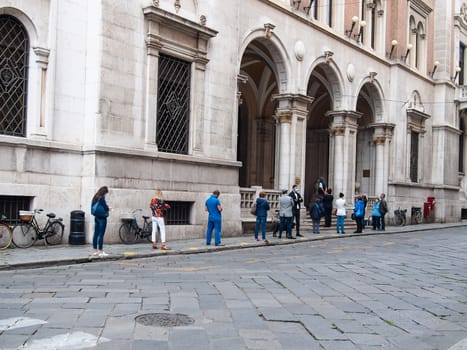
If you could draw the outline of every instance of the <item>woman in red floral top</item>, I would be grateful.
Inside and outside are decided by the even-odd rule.
[[[152,212],[152,248],[157,250],[156,235],[158,227],[160,231],[161,243],[161,250],[168,250],[166,244],[165,225],[164,218],[166,210],[170,209],[170,205],[163,200],[163,196],[162,191],[156,190],[154,198],[151,201],[149,206]]]

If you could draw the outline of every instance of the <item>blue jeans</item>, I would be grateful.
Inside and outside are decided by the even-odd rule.
[[[265,216],[257,216],[256,218],[255,235],[255,239],[259,239],[258,238],[259,227],[261,226],[262,230],[262,240],[265,240],[266,238],[266,221],[267,217]]]
[[[312,219],[313,234],[314,233],[320,233],[320,219]]]
[[[103,248],[103,240],[106,228],[107,220],[107,218],[101,218],[95,217],[95,225],[93,239],[93,248],[95,249],[102,250]]]
[[[340,216],[342,215],[338,216],[337,215],[336,229],[337,233],[344,233],[344,226],[345,216]]]
[[[293,217],[285,217],[281,216],[280,218],[279,237],[280,239],[282,235],[282,231],[286,228],[286,235],[287,237],[291,237],[292,233],[292,221]]]
[[[215,245],[219,245],[221,242],[221,218],[217,219],[208,218],[208,223],[206,235],[206,244],[209,245],[211,244],[212,234],[213,228],[215,231]]]

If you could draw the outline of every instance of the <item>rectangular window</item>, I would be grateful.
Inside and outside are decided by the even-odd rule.
[[[332,22],[332,0],[327,0],[327,23],[329,27],[332,27],[333,23]]]
[[[19,210],[30,210],[33,197],[17,196],[0,196],[0,214],[7,216],[7,223],[14,224],[19,222]]]
[[[167,225],[190,225],[191,209],[194,203],[193,202],[171,201],[166,201],[170,206],[170,210],[167,211]]]
[[[180,154],[188,154],[189,132],[190,94],[191,70],[191,63],[161,54],[159,58],[158,97],[157,101],[158,105],[156,129],[156,141],[159,151]]]
[[[419,147],[419,134],[416,132],[412,131],[411,134],[411,138],[410,159],[410,180],[413,182],[418,182],[418,169]]]

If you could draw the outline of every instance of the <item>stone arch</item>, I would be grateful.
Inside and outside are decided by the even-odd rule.
[[[39,37],[37,28],[34,23],[27,14],[20,10],[16,8],[10,7],[4,7],[0,9],[0,15],[4,14],[5,15],[9,15],[14,17],[21,22],[29,36],[30,46],[31,50],[34,47],[39,45]]]
[[[284,93],[290,90],[289,83],[290,70],[289,56],[285,47],[281,40],[272,31],[267,38],[266,35],[268,32],[263,28],[258,28],[249,33],[243,40],[239,50],[239,61],[237,65],[237,71],[240,72],[241,68],[242,60],[247,49],[255,40],[259,42],[267,48],[271,54],[271,58],[270,62],[279,86],[279,93]]]
[[[378,122],[384,120],[384,95],[383,90],[380,84],[375,78],[368,77],[363,79],[360,85],[357,90],[358,92],[357,96],[353,110],[358,110],[359,97],[360,98],[366,101],[370,107],[374,119],[370,122]]]
[[[288,57],[284,47],[278,38],[271,32],[273,25],[265,25],[265,29],[258,29],[249,34],[244,40],[240,50],[241,54],[238,68],[240,84],[238,86],[239,99],[238,118],[237,159],[243,163],[239,171],[239,183],[241,187],[260,186],[269,189],[274,188],[276,176],[276,122],[274,118],[276,108],[276,104],[273,100],[273,96],[288,91],[288,78],[289,74]]]

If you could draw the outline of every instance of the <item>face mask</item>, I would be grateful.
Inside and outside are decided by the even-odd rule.
[[[298,193],[300,192],[299,189],[295,189],[295,192]]]

